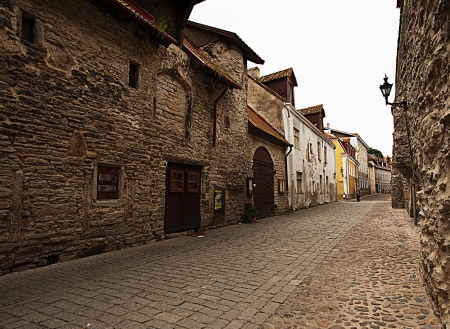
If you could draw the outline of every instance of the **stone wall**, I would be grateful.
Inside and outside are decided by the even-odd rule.
[[[271,143],[263,139],[256,136],[251,136],[250,154],[253,155],[259,147],[263,147],[267,150],[270,155],[273,162],[273,168],[275,172],[274,177],[274,195],[275,215],[280,215],[288,213],[290,211],[288,199],[288,190],[280,193],[278,185],[278,180],[286,181],[286,160],[285,162],[286,147],[281,147]],[[249,170],[253,170],[252,168],[253,162],[252,162]]]
[[[193,67],[187,55],[174,45],[166,46],[160,44],[157,38],[142,27],[128,20],[101,1],[73,0],[62,1],[40,0],[2,0],[0,4],[0,46],[2,51],[0,65],[0,274],[13,270],[46,265],[56,260],[63,261],[93,254],[147,243],[166,238],[164,231],[166,172],[169,161],[201,166],[201,229],[213,226],[214,213],[213,198],[214,188],[218,186],[225,188],[227,206],[222,224],[238,223],[246,198],[245,184],[249,161],[249,138],[247,132],[246,89],[228,90],[218,104],[218,124],[217,147],[212,147],[213,113],[214,102],[225,88],[225,84],[201,68]],[[239,48],[233,46],[220,48],[227,60],[220,63],[236,80],[246,84],[246,63]],[[104,165],[118,172],[117,199],[99,200],[97,184],[97,172]],[[22,14],[35,20],[36,40],[32,43],[21,39]],[[129,86],[130,61],[139,66],[137,89]],[[225,114],[231,118],[230,127],[226,129],[223,118]]]
[[[450,26],[450,2],[446,0],[403,0],[401,4],[401,22],[398,49],[396,88],[396,102],[407,101],[407,110],[394,106],[393,111],[395,131],[394,136],[394,167],[393,178],[394,184],[393,205],[399,206],[399,199],[403,197],[404,205],[409,208],[409,183],[412,176],[417,190],[417,202],[419,217],[419,224],[422,230],[420,243],[422,256],[423,275],[437,311],[440,315],[445,328],[450,328],[450,204],[448,180],[450,173],[450,100],[449,96]]]

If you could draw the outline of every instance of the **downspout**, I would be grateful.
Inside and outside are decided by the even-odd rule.
[[[288,177],[289,179],[288,172],[287,158],[292,151],[293,145],[289,145],[289,151],[285,156],[285,167],[286,189],[287,193],[289,193],[289,184]]]
[[[286,109],[287,113],[287,132],[285,132],[286,138],[290,143],[292,140],[291,132],[293,129],[291,125],[292,123],[292,119],[290,115],[290,111],[288,105],[290,105],[290,103],[283,103],[283,109]],[[285,155],[285,162],[286,170],[287,182],[292,182],[293,184],[293,180],[291,181],[289,176],[293,176],[292,168],[293,170],[292,155],[289,159],[289,165],[288,162],[288,156],[291,154],[293,146],[291,144],[289,152]],[[294,209],[294,194],[293,187],[292,185],[290,190],[289,187],[288,183],[287,185],[288,197],[289,208]]]
[[[217,122],[217,105],[220,100],[229,89],[229,85],[230,83],[228,80],[226,83],[226,87],[215,101],[214,104],[214,113],[213,132],[213,147],[217,146],[216,145],[216,141],[217,137],[216,138]]]

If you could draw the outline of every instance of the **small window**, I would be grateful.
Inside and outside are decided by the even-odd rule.
[[[278,191],[281,195],[282,194],[286,192],[286,181],[283,179],[278,179]]]
[[[319,189],[320,193],[323,193],[323,182],[322,175],[320,175],[319,178]]]
[[[327,163],[327,147],[324,147],[324,157],[325,167]]]
[[[129,73],[129,86],[133,88],[138,88],[138,82],[139,68],[139,64],[132,62],[130,62]]]
[[[297,172],[297,193],[301,193],[303,192],[302,187],[303,183],[302,178],[302,172]]]
[[[188,192],[199,192],[199,188],[200,184],[199,185],[200,180],[200,176],[198,172],[188,172]]]
[[[317,151],[319,162],[321,159],[321,146],[320,142],[317,142]]]
[[[225,116],[224,121],[224,123],[226,128],[230,128],[231,126],[231,124],[229,116]]]
[[[22,14],[22,39],[31,43],[34,43],[35,35],[35,20]]]
[[[184,171],[180,170],[171,170],[170,175],[170,192],[184,192]]]
[[[294,127],[294,148],[296,149],[300,149],[300,138],[299,131],[298,129]]]
[[[119,195],[118,189],[119,185],[119,167],[102,166],[98,165],[97,184],[97,200],[106,199],[118,199]]]

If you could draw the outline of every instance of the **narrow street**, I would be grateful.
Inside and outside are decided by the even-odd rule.
[[[0,328],[159,328],[364,328],[441,328],[433,314],[418,271],[419,233],[404,210],[392,210],[388,194],[363,199],[362,202],[339,202],[296,212],[289,215],[264,219],[255,224],[244,224],[208,231],[202,236],[188,236],[58,264],[38,269],[4,275],[0,279]]]

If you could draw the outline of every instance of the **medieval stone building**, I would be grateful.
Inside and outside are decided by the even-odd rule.
[[[392,106],[394,121],[394,146],[392,179],[393,179],[392,201],[393,207],[406,207],[412,216],[416,216],[421,229],[421,251],[423,275],[434,304],[445,328],[450,328],[450,187],[448,182],[450,175],[450,101],[449,93],[450,83],[450,2],[446,0],[398,0],[401,18],[398,47],[395,102],[406,102],[404,106]]]
[[[5,0],[0,2],[1,43],[0,73],[0,274],[15,269],[29,268],[164,239],[171,234],[239,222],[245,201],[251,200],[246,191],[247,178],[251,171],[251,143],[248,133],[247,92],[247,60],[260,64],[264,62],[236,34],[186,21],[193,6],[202,0],[178,1],[77,0],[56,1],[45,0]]]

